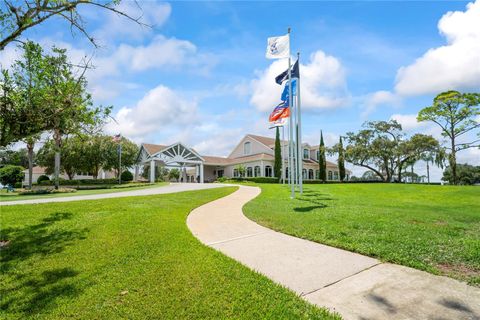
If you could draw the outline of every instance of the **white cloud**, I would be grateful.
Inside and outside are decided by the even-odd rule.
[[[196,60],[195,56],[197,52],[196,46],[191,42],[174,38],[167,38],[161,35],[157,35],[147,46],[132,46],[123,44],[118,47],[113,57],[117,62],[117,66],[127,67],[135,71],[143,71],[149,69],[167,66],[176,66],[184,64],[196,64]]]
[[[107,124],[105,130],[110,133],[120,133],[139,142],[149,135],[155,133],[160,133],[166,130],[176,127],[181,127],[194,122],[196,117],[197,107],[197,102],[194,100],[190,101],[170,88],[160,85],[151,90],[133,107],[123,107],[115,115],[116,122],[112,121]]]
[[[417,119],[417,114],[393,114],[390,118],[390,120],[395,120],[402,125],[403,130],[409,132],[417,130],[421,128],[425,128],[428,124],[425,122],[418,122]]]
[[[21,55],[21,51],[15,46],[10,45],[12,46],[7,46],[2,52],[1,50],[0,61],[0,67],[4,69],[9,69],[14,62],[15,60],[19,59]]]
[[[388,91],[380,90],[382,91],[377,91],[371,94],[367,95],[363,104],[364,109],[361,115],[364,118],[371,114],[371,113],[377,109],[377,107],[382,105],[395,106],[393,107],[399,106],[400,102],[400,98],[392,92]]]
[[[469,4],[465,12],[459,11],[445,13],[438,23],[439,32],[448,40],[446,45],[428,50],[425,54],[410,65],[399,69],[397,73],[395,91],[402,95],[416,95],[439,92],[451,89],[478,89],[480,85],[480,0]]]
[[[140,40],[145,36],[152,33],[154,28],[157,28],[163,25],[168,19],[171,13],[171,6],[167,3],[158,3],[151,1],[143,1],[137,4],[135,1],[122,1],[117,7],[118,10],[123,12],[135,19],[139,19],[140,22],[148,26],[143,26],[139,25],[125,17],[112,12],[106,13],[102,27],[93,33],[95,39],[97,39],[102,42],[109,42],[118,38],[134,40]]]
[[[310,62],[304,65],[300,64],[301,82],[302,92],[301,90],[302,107],[306,109],[327,109],[341,107],[347,104],[349,99],[346,87],[345,73],[345,69],[337,58],[327,55],[322,51],[317,51],[310,56]],[[257,73],[257,78],[251,81],[253,92],[250,102],[260,111],[269,111],[273,107],[279,103],[281,94],[283,87],[276,84],[274,80],[277,75],[284,71],[288,67],[285,60],[276,60],[265,70]]]

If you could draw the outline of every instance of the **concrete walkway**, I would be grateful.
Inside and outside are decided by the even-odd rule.
[[[191,231],[200,241],[289,288],[310,302],[337,312],[347,319],[480,319],[480,289],[473,287],[452,279],[401,266],[386,263],[361,255],[279,233],[258,225],[245,217],[242,212],[243,205],[261,193],[259,188],[242,186],[238,191],[230,195],[197,208],[188,216],[187,224]]]
[[[6,201],[0,202],[0,206],[16,205],[21,204],[33,204],[57,202],[66,202],[84,200],[91,200],[112,198],[136,196],[140,196],[173,193],[186,191],[201,190],[227,186],[223,184],[210,184],[188,183],[172,183],[168,185],[143,189],[109,193],[101,194],[82,195],[76,196],[56,197],[37,199]]]

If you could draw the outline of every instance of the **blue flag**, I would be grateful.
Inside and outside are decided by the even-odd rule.
[[[284,101],[288,101],[289,99],[289,85],[288,80],[285,85],[284,89],[281,96],[281,100]],[[297,88],[297,79],[292,79],[292,88],[293,96],[296,96]]]

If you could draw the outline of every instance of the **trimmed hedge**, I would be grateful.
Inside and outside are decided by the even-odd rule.
[[[154,183],[127,183],[121,184],[121,185],[117,183],[118,184],[102,185],[87,185],[71,186],[78,190],[87,190],[106,189],[121,189],[137,187],[152,185],[154,185]]]
[[[59,182],[60,185],[67,185],[71,186],[80,185],[99,185],[114,184],[118,183],[118,179],[114,178],[110,179],[88,179],[70,180],[60,179]],[[54,185],[56,181],[52,180],[49,180],[51,181],[43,181],[38,184],[42,185]]]
[[[37,180],[37,184],[41,184],[44,181],[50,181],[50,178],[46,175],[40,175]]]
[[[126,170],[127,171],[123,171],[121,175],[121,179],[122,183],[124,181],[126,182],[133,181],[133,175],[130,171]]]
[[[246,182],[263,183],[278,183],[280,182],[279,178],[269,177],[251,177],[247,178],[231,178],[227,180],[238,182],[242,182],[242,181]]]
[[[67,193],[72,193],[78,191],[75,189],[69,188],[65,188],[53,189],[48,188],[44,189],[41,189],[25,190],[18,193],[20,195],[39,195],[48,194]]]

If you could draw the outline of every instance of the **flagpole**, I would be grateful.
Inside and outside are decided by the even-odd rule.
[[[122,146],[121,141],[120,139],[118,147],[119,155],[119,174],[118,181],[120,185],[121,183],[121,171],[122,173],[121,166],[121,162]]]
[[[291,74],[291,57],[289,54],[288,61],[288,70],[289,92],[289,102],[290,114],[289,121],[290,129],[289,127],[290,139],[289,148],[290,152],[289,153],[292,160],[290,163],[289,172],[290,176],[291,176],[290,180],[291,184],[291,199],[295,198],[295,181],[293,177],[294,170],[293,165],[294,161],[293,132],[293,122],[292,115],[293,117],[292,106],[293,108],[292,101],[292,97]],[[289,39],[288,43],[289,47],[289,53],[291,48],[290,43],[290,37],[291,29],[289,26],[288,31]]]
[[[299,186],[300,194],[303,194],[303,161],[302,142],[302,137],[301,139],[302,132],[301,127],[301,123],[300,88],[300,76],[297,79],[297,116],[297,142],[298,146],[297,150],[298,154],[297,156],[298,162],[299,182]],[[300,52],[297,52],[298,74],[300,75],[300,62],[299,63],[300,56]]]
[[[282,127],[282,132],[281,145],[281,149],[282,167],[282,184],[285,184],[285,159],[284,154],[285,145],[284,134],[285,124],[283,124]]]

